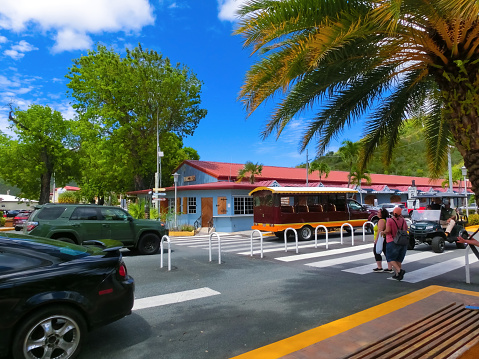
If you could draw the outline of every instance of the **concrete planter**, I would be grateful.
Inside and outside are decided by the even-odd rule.
[[[171,237],[182,236],[193,236],[195,235],[195,231],[174,231],[170,230],[169,232],[169,236]]]

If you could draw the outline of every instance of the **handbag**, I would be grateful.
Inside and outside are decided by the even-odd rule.
[[[407,230],[399,229],[397,222],[393,219],[394,223],[395,222],[397,229],[398,229],[396,234],[393,239],[394,243],[395,243],[398,245],[404,246],[409,244],[409,236]],[[403,228],[404,223],[404,221],[402,226]]]

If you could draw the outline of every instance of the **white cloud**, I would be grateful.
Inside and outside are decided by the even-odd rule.
[[[3,51],[4,55],[8,56],[14,59],[18,59],[23,58],[25,53],[28,52],[39,49],[35,47],[26,41],[24,40],[19,41],[16,45],[12,45],[10,49]]]
[[[220,20],[231,21],[236,21],[238,18],[237,11],[241,6],[247,2],[247,0],[217,0],[218,2],[219,8],[219,12],[218,17]]]
[[[11,50],[11,49],[9,50],[5,50],[3,53],[4,55],[12,58],[13,59],[19,59],[24,57],[24,53],[15,50]]]
[[[3,43],[9,42],[8,41],[8,39],[4,36],[0,36],[0,44]]]
[[[56,43],[52,49],[53,52],[56,53],[64,51],[78,50],[90,48],[93,42],[89,36],[84,33],[80,33],[75,31],[71,29],[64,29],[59,31],[56,37]]]
[[[92,42],[88,34],[98,34],[104,32],[122,32],[139,31],[143,27],[154,23],[153,9],[148,0],[41,0],[2,0],[0,10],[0,28],[17,32],[34,31],[40,30],[44,33],[53,33],[57,42],[53,47],[56,52],[88,47]],[[79,43],[69,43],[68,38]]]

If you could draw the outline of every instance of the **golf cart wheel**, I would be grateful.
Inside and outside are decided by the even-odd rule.
[[[435,253],[443,253],[445,248],[445,242],[444,238],[443,238],[439,236],[433,238],[431,244],[432,248]]]
[[[308,226],[304,226],[298,231],[299,239],[300,240],[311,240],[313,237],[313,231],[312,227]]]
[[[410,236],[409,239],[408,248],[406,249],[410,250],[413,250],[415,247],[415,240],[413,236]]]

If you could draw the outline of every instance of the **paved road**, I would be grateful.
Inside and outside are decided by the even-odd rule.
[[[471,258],[472,285],[465,284],[464,263],[464,250],[455,249],[455,245],[448,245],[445,254],[434,254],[427,245],[418,246],[407,254],[404,266],[407,271],[403,282],[388,279],[387,273],[373,273],[372,236],[366,236],[366,242],[362,242],[362,235],[356,234],[355,245],[351,247],[351,236],[344,236],[342,245],[338,233],[329,236],[329,249],[325,249],[324,239],[320,240],[318,248],[312,242],[300,242],[297,255],[294,240],[288,241],[288,252],[285,252],[284,241],[275,237],[264,237],[264,259],[259,256],[259,239],[254,240],[255,255],[250,257],[250,236],[246,234],[221,235],[222,263],[218,264],[216,237],[213,238],[212,262],[208,261],[208,236],[198,237],[172,238],[172,271],[167,271],[166,254],[164,258],[165,268],[160,269],[160,255],[148,256],[133,256],[126,252],[125,259],[129,272],[136,280],[136,304],[132,315],[92,332],[80,358],[221,358],[229,358],[371,307],[430,285],[437,285],[479,291],[479,264]]]

